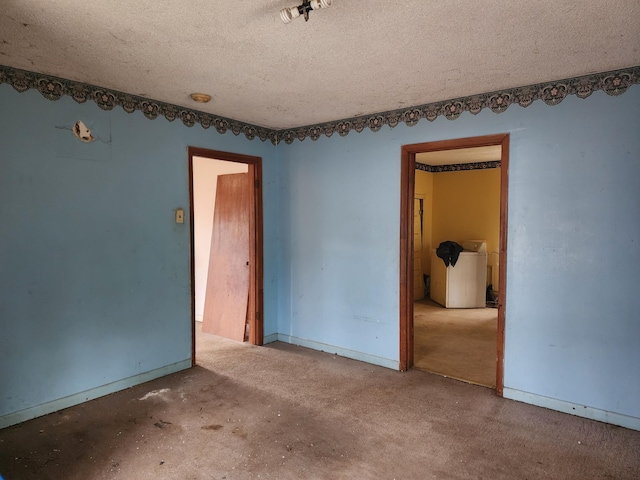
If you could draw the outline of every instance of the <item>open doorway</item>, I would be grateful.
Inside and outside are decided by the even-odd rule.
[[[236,325],[232,328],[237,332],[237,321],[241,321],[239,341],[245,340],[245,321],[248,342],[260,346],[263,342],[263,256],[262,231],[261,158],[193,147],[188,148],[189,175],[191,244],[192,349],[192,363],[196,365],[196,333],[202,330],[202,322],[216,322],[224,328],[229,314],[235,310]],[[224,266],[214,262],[221,260],[229,260],[232,255],[223,249],[232,247],[236,240],[228,235],[237,235],[240,230],[247,250]],[[212,275],[223,269],[232,274],[239,272],[240,281],[226,277],[220,280],[213,279]],[[229,229],[229,214],[239,226]],[[241,215],[237,214],[237,204],[243,204]],[[224,199],[227,207],[219,208]],[[212,300],[212,293],[219,295]],[[232,300],[235,294],[238,301]]]
[[[424,198],[422,205],[414,202],[414,228],[414,264],[422,270],[414,272],[414,368],[427,371],[490,388],[495,388],[496,374],[497,306],[496,298],[499,291],[498,259],[499,243],[501,145],[488,146],[416,153],[415,196]],[[465,249],[459,253],[456,249],[455,264],[449,262],[447,245]]]
[[[466,321],[467,325],[490,325],[493,317],[494,331],[483,332],[493,343],[493,354],[487,353],[495,374],[478,381],[477,377],[466,379],[455,372],[448,375],[457,378],[495,387],[498,394],[502,395],[503,375],[504,312],[506,259],[506,224],[508,157],[508,135],[494,135],[489,136],[402,146],[400,280],[400,367],[404,370],[416,365],[415,361],[422,358],[423,351],[419,351],[416,360],[416,336],[424,336],[424,318],[433,320],[432,325],[440,329],[438,334],[447,333],[460,329]],[[416,188],[416,165],[427,165],[432,172],[470,171],[475,167],[496,167],[496,161],[500,168],[487,175],[494,177],[499,185],[499,218],[494,240],[489,242],[490,250],[486,252],[486,245],[477,247],[479,251],[464,253],[464,268],[473,268],[480,276],[474,285],[489,284],[497,291],[495,299],[486,287],[476,288],[474,305],[463,303],[462,307],[483,306],[486,298],[495,309],[483,309],[479,318],[475,318],[471,308],[466,312],[456,309],[459,305],[452,303],[448,305],[441,292],[429,292],[433,288],[442,289],[442,280],[438,272],[435,280],[429,276],[420,278],[416,271],[416,265],[422,265],[423,271],[436,272],[447,268],[435,254],[435,250],[444,239],[440,237],[443,231],[466,236],[464,228],[456,230],[449,218],[447,229],[440,228],[440,234],[434,236],[421,234],[422,250],[416,248],[415,241],[419,218],[423,225],[431,221],[429,203],[435,201],[430,193]],[[488,160],[479,156],[492,150],[484,147],[496,148],[498,160]],[[436,358],[431,356],[432,371],[445,374],[441,369],[442,365],[435,366]],[[427,299],[414,304],[421,287]],[[418,198],[422,198],[422,211],[417,216],[415,210]],[[463,178],[450,175],[448,181],[457,182]],[[421,324],[416,324],[413,317],[417,310]],[[460,161],[461,154],[470,155],[464,160]],[[416,280],[421,282],[420,288],[415,287]],[[456,323],[455,309],[460,314]],[[417,338],[419,347],[424,338]],[[447,323],[454,328],[447,331]],[[486,261],[480,266],[481,257]],[[442,314],[440,319],[435,318],[437,314]],[[439,215],[441,224],[444,215]],[[485,337],[485,357],[487,357]],[[418,254],[422,259],[416,261]],[[444,342],[451,341],[441,337]],[[457,273],[464,271],[458,268]]]

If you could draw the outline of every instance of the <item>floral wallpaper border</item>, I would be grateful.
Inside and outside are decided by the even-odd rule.
[[[501,160],[495,161],[475,162],[469,163],[434,166],[416,162],[414,169],[432,173],[447,172],[458,171],[477,170],[497,168],[501,167]]]
[[[21,93],[29,89],[36,89],[46,98],[50,100],[58,100],[65,95],[70,96],[80,104],[92,99],[102,110],[110,110],[119,105],[129,114],[139,109],[149,119],[153,120],[159,116],[164,116],[169,122],[179,119],[188,127],[192,127],[197,123],[206,129],[213,126],[220,135],[230,131],[236,136],[242,133],[250,140],[257,138],[263,141],[270,140],[275,143],[277,139],[277,131],[219,116],[134,95],[50,76],[12,68],[0,65],[0,83],[8,83],[16,90]]]
[[[352,131],[361,132],[367,128],[377,133],[385,124],[394,129],[400,122],[412,127],[422,119],[433,121],[440,115],[455,121],[465,110],[474,115],[489,107],[494,113],[503,113],[511,104],[517,104],[525,108],[538,99],[549,105],[557,105],[570,94],[585,99],[595,91],[602,90],[613,96],[622,95],[631,85],[640,83],[640,66],[557,81],[469,96],[455,99],[308,126],[279,130],[265,128],[223,117],[138,96],[59,78],[0,65],[0,83],[7,83],[20,92],[35,88],[48,100],[57,100],[67,94],[80,104],[92,99],[101,109],[110,110],[119,105],[129,114],[139,109],[150,120],[162,115],[171,122],[178,117],[188,128],[198,123],[205,129],[213,126],[220,135],[230,131],[235,135],[243,133],[248,140],[258,138],[263,141],[269,140],[276,146],[281,140],[290,145],[295,139],[302,141],[308,137],[315,141],[322,136],[330,137],[335,133],[345,137]]]
[[[594,91],[603,90],[608,94],[613,96],[622,95],[631,85],[640,83],[640,66],[625,69],[590,75],[554,82],[550,82],[488,93],[481,94],[364,116],[357,117],[310,126],[278,131],[278,139],[290,144],[295,139],[303,140],[308,137],[316,141],[322,134],[330,138],[335,132],[344,137],[353,130],[359,133],[367,128],[377,133],[385,124],[394,129],[400,122],[412,127],[422,119],[433,121],[441,115],[450,120],[456,120],[465,110],[475,115],[485,108],[489,108],[495,113],[501,113],[514,103],[526,108],[536,100],[542,100],[547,104],[553,106],[558,104],[569,95],[575,95],[583,99],[591,95]]]

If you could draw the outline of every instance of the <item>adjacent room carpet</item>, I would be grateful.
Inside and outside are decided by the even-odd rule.
[[[494,388],[496,383],[497,339],[497,308],[447,309],[430,300],[425,299],[414,303],[414,366],[419,369],[480,385]]]

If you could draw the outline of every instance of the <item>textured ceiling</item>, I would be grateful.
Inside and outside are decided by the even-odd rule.
[[[640,1],[622,0],[607,2],[520,0],[333,0],[332,7],[311,12],[308,23],[302,17],[285,26],[279,18],[279,9],[299,4],[302,0],[199,0],[185,1],[151,0],[90,2],[77,0],[0,0],[0,64],[78,81],[191,108],[261,126],[277,129],[308,125],[476,94],[640,65]],[[208,105],[195,104],[188,96],[191,92],[206,92],[214,98]]]
[[[415,157],[415,162],[430,166],[439,166],[460,164],[482,162],[501,161],[502,151],[501,145],[490,146],[434,151],[417,153]]]

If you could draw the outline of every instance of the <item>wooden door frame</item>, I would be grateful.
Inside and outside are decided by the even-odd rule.
[[[264,297],[263,274],[264,263],[263,250],[263,219],[262,196],[262,158],[253,156],[189,146],[188,151],[189,185],[190,244],[191,294],[192,357],[192,365],[196,365],[195,334],[195,258],[193,168],[193,158],[198,157],[247,164],[249,181],[255,186],[250,189],[249,235],[250,255],[250,275],[248,308],[249,324],[249,343],[256,345],[262,345],[264,340]]]
[[[496,394],[502,397],[504,384],[504,340],[505,318],[506,281],[507,212],[508,200],[509,133],[407,145],[401,146],[400,252],[400,358],[399,367],[402,372],[413,366],[414,346],[413,276],[413,220],[413,200],[415,193],[415,158],[417,153],[477,147],[501,145],[500,216],[499,280],[497,337]]]

